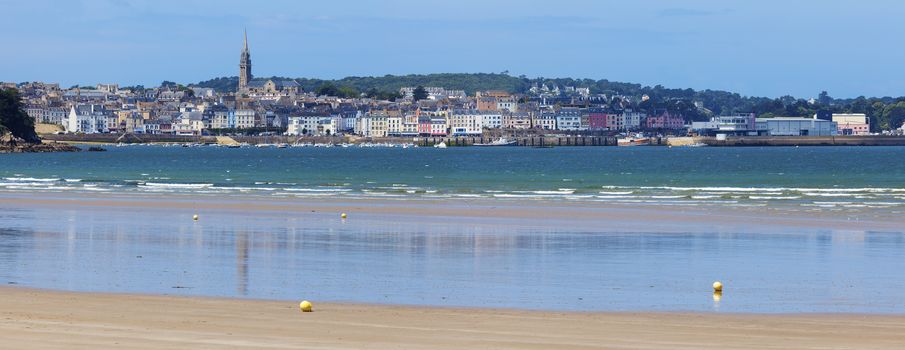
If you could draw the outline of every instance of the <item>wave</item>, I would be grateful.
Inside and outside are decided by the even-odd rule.
[[[251,187],[231,186],[210,186],[209,189],[219,190],[223,190],[246,191],[273,191],[277,190],[276,188],[266,187]]]
[[[8,181],[27,182],[56,182],[62,180],[59,178],[43,178],[23,177],[7,177],[3,179]]]
[[[139,187],[159,188],[172,189],[189,189],[206,188],[214,186],[214,184],[206,183],[161,183],[147,182]]]
[[[351,192],[353,189],[331,188],[284,188],[281,190],[292,192]]]
[[[817,193],[808,192],[804,193],[801,193],[806,196],[817,197],[853,197],[857,195],[853,193]]]
[[[575,190],[567,190],[549,191],[545,191],[541,190],[543,191],[530,191],[530,193],[538,194],[543,195],[569,195],[574,194]]]

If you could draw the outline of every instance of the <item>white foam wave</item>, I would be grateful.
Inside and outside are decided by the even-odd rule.
[[[143,184],[145,185],[140,185],[140,187],[153,188],[160,188],[183,189],[192,189],[212,187],[214,184],[206,183],[161,183],[147,182]]]
[[[600,191],[599,194],[606,195],[627,195],[632,194],[635,192],[631,191]]]
[[[349,192],[353,189],[332,188],[285,188],[281,190],[292,192]]]
[[[27,182],[56,182],[62,180],[59,178],[43,178],[23,177],[7,177],[3,179],[8,181]]]

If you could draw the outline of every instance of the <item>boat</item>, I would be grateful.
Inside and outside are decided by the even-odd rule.
[[[475,143],[474,146],[512,146],[516,145],[517,141],[513,140],[509,140],[505,138],[502,137],[498,139],[489,143]]]
[[[633,137],[631,138],[621,138],[617,140],[617,146],[631,146],[650,145],[650,139],[648,138]]]
[[[277,148],[288,148],[289,146],[289,144],[285,143],[281,143],[277,145]]]
[[[434,147],[437,148],[443,148],[443,149],[447,148],[447,146],[445,142],[440,142],[442,143],[435,144]]]

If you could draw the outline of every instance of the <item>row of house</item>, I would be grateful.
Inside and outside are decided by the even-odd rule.
[[[513,95],[504,91],[479,91],[472,98],[461,91],[433,87],[425,89],[432,98],[418,101],[408,98],[392,101],[375,100],[368,98],[340,98],[301,91],[296,82],[269,79],[249,81],[238,93],[220,93],[208,88],[191,88],[169,85],[146,89],[122,88],[115,84],[98,84],[95,88],[77,87],[61,90],[57,84],[30,83],[18,85],[27,102],[27,112],[39,123],[60,125],[68,133],[167,133],[185,135],[196,135],[221,131],[257,129],[280,130],[291,135],[357,134],[362,136],[479,135],[489,129],[538,129],[570,132],[593,131],[621,132],[642,129],[682,129],[685,125],[683,117],[662,111],[649,114],[609,103],[610,99],[599,96],[584,97],[574,93],[557,97],[545,92],[543,96]],[[414,88],[403,88],[400,92],[409,96]]]

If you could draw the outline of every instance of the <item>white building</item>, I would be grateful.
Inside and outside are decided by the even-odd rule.
[[[72,133],[84,133],[89,134],[106,132],[107,120],[106,116],[102,111],[102,106],[96,105],[86,105],[76,106],[72,106],[68,115],[65,119],[64,126],[67,132]]]
[[[364,130],[363,136],[372,137],[387,137],[387,121],[388,117],[384,115],[377,115],[368,117],[361,119],[368,119],[367,125],[367,129]]]
[[[401,116],[391,116],[386,118],[387,120],[387,132],[388,136],[402,136],[402,126],[405,118]]]
[[[332,135],[336,134],[342,118],[323,115],[305,115],[301,116],[292,116],[288,118],[287,135],[310,135],[319,136]]]
[[[211,118],[210,123],[210,129],[220,129],[235,128],[235,116],[234,112],[226,110],[219,110],[214,112]]]
[[[635,130],[640,128],[642,121],[646,114],[639,112],[623,112],[620,117],[622,119],[623,127],[627,130]]]
[[[533,121],[533,127],[546,130],[557,130],[556,121],[556,113],[551,111],[545,111],[536,115]]]
[[[511,97],[506,98],[500,98],[497,104],[497,111],[505,111],[516,112],[518,108],[518,104],[516,100]]]
[[[188,136],[195,135],[201,135],[204,128],[203,115],[201,112],[194,111],[196,112],[183,112],[178,119],[175,120],[172,126],[174,132],[178,135]]]
[[[581,121],[581,114],[579,108],[569,107],[563,107],[556,115],[556,126],[558,130],[572,131],[577,130],[581,130],[583,129]]]
[[[482,128],[492,129],[497,128],[502,128],[503,122],[502,114],[497,111],[485,111],[481,116],[481,122]]]
[[[252,128],[256,126],[256,119],[254,110],[246,109],[235,110],[235,128]]]
[[[451,134],[455,136],[464,136],[481,135],[483,132],[483,119],[485,113],[475,110],[454,110],[450,115],[449,121]]]
[[[758,131],[769,136],[832,136],[836,134],[837,125],[835,122],[812,118],[786,117],[778,117],[774,118],[756,118],[756,127]]]

